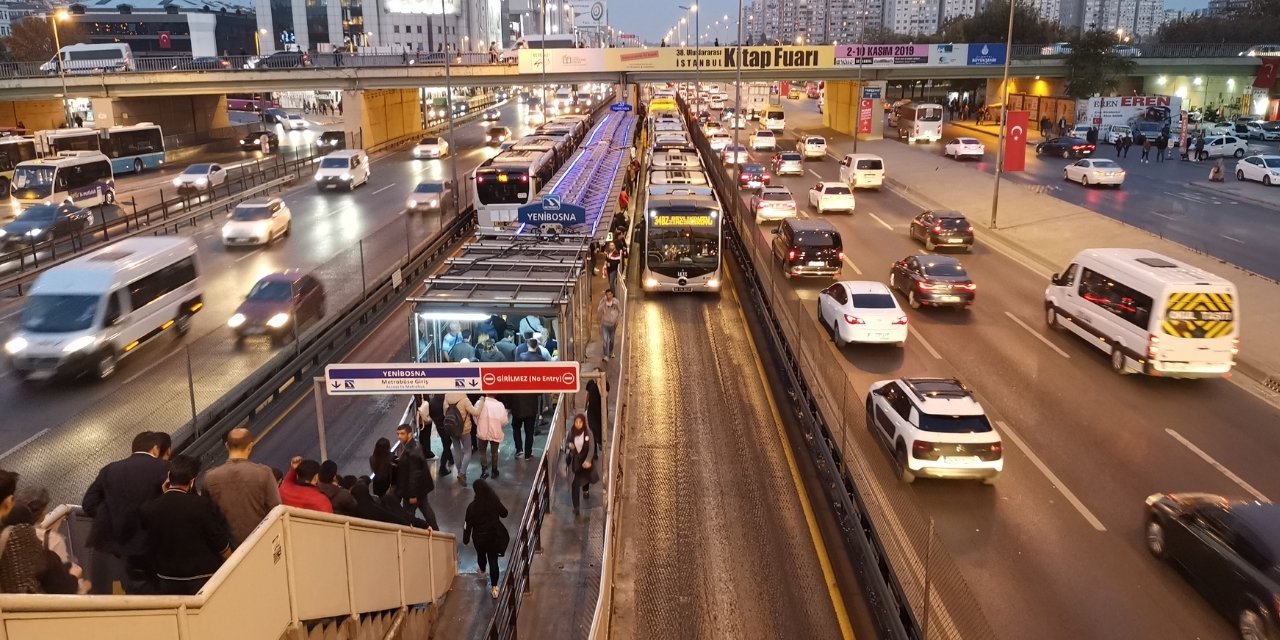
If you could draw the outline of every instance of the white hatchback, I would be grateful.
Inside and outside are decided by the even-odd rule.
[[[853,343],[892,343],[899,347],[905,346],[909,330],[909,319],[888,287],[883,283],[871,281],[844,281],[836,283],[821,291],[818,297],[818,314],[820,323],[830,329],[837,347]]]
[[[249,246],[270,244],[273,240],[289,235],[291,231],[291,211],[280,197],[255,197],[240,203],[229,216],[221,231],[224,246]]]
[[[839,182],[820,182],[809,189],[809,203],[820,215],[830,211],[843,211],[851,214],[855,208],[855,199],[851,189],[847,184]]]

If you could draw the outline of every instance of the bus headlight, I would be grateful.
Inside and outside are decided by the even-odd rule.
[[[290,317],[288,313],[281,312],[272,316],[266,323],[269,327],[277,329],[285,326],[288,322]]]
[[[709,278],[706,284],[709,288],[716,289],[720,287],[720,281],[716,278]]]
[[[20,336],[16,336],[9,340],[5,343],[5,352],[10,355],[15,355],[26,349],[29,343],[26,339]]]
[[[240,313],[236,313],[229,319],[227,324],[231,328],[237,328],[243,325],[246,321],[246,317]]]
[[[73,353],[82,350],[95,344],[96,340],[95,336],[82,336],[75,339],[62,348],[64,353]]]
[[[650,289],[654,288],[658,286],[658,281],[654,278],[646,278],[644,282],[645,288]]]

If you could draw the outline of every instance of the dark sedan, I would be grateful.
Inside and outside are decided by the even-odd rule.
[[[279,137],[273,132],[263,130],[247,132],[239,141],[242,150],[259,150],[261,147],[261,137],[265,135],[268,139],[269,147],[273,149],[279,147]]]
[[[276,346],[295,338],[305,324],[319,320],[325,315],[325,289],[315,277],[297,270],[290,270],[267,275],[257,282],[227,323],[235,335],[237,346],[248,336],[268,336]]]
[[[962,213],[955,211],[938,211],[926,210],[913,219],[909,228],[910,237],[919,240],[929,252],[944,247],[953,247],[970,251],[974,242],[973,227]]]
[[[1063,158],[1083,157],[1090,156],[1096,149],[1096,145],[1082,138],[1068,136],[1053,138],[1040,143],[1036,146],[1035,150],[1038,155],[1059,155]]]
[[[1147,498],[1145,534],[1147,547],[1153,555],[1178,566],[1185,577],[1213,607],[1234,624],[1241,638],[1248,640],[1274,640],[1280,637],[1280,506],[1254,501],[1234,501],[1218,495],[1200,493],[1154,494]]]
[[[309,54],[305,52],[293,51],[278,51],[268,56],[263,58],[257,63],[255,68],[260,69],[286,68],[309,67],[313,65]]]
[[[917,255],[908,257],[893,264],[890,275],[890,286],[906,295],[910,306],[917,309],[922,306],[947,306],[968,309],[975,299],[976,287],[959,261],[955,257],[934,255]]]
[[[21,212],[18,217],[0,229],[0,246],[9,249],[22,245],[33,245],[48,240],[77,234],[93,223],[93,215],[89,210],[66,203],[61,204],[42,204],[33,206]]]
[[[184,61],[173,66],[171,70],[225,70],[230,68],[230,62],[222,57],[197,57],[190,60]]]
[[[765,165],[757,163],[746,163],[741,166],[739,178],[740,187],[753,190],[758,190],[770,184],[771,177]]]

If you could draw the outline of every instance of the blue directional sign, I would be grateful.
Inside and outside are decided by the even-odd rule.
[[[540,202],[523,206],[518,209],[518,221],[523,224],[535,225],[556,223],[570,226],[586,224],[586,210],[581,207],[563,202],[559,194],[547,194],[542,197]]]
[[[627,103],[615,103],[611,105],[610,110],[614,112],[628,112],[632,111],[632,106]]]

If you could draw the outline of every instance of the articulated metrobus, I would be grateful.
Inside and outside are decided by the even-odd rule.
[[[61,152],[82,151],[100,151],[98,130],[84,127],[36,131],[34,140],[38,154],[44,157],[56,156]]]
[[[155,169],[163,166],[165,159],[164,135],[161,127],[152,123],[140,123],[135,125],[113,127],[99,131],[100,139],[100,150],[110,158],[114,173],[140,172],[145,169]]]
[[[560,164],[554,149],[513,149],[502,152],[484,162],[472,175],[472,184],[478,226],[482,228],[504,228],[516,224],[520,207],[534,202],[537,194],[547,182],[553,178]]]
[[[722,210],[712,188],[703,186],[670,185],[648,187],[642,234],[642,283],[645,291],[694,292],[719,292],[721,284]]]
[[[34,141],[30,138],[18,137],[0,137],[0,197],[7,197],[12,181],[15,168],[19,163],[37,158]]]

